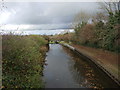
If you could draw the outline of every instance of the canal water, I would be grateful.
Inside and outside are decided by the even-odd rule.
[[[48,64],[44,66],[43,78],[45,83],[45,88],[113,88],[118,87],[107,75],[100,70],[94,65],[88,61],[79,56],[75,53],[67,48],[64,47],[58,44],[50,44],[49,47],[50,48],[47,54],[46,60],[46,64]]]

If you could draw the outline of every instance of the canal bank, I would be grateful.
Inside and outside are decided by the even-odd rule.
[[[111,80],[107,75],[100,70],[99,70],[93,65],[86,60],[84,60],[81,56],[75,55],[77,54],[72,51],[70,51],[70,49],[63,47],[61,46],[63,45],[55,44],[50,44],[49,46],[50,48],[47,54],[46,61],[46,66],[44,66],[43,78],[45,83],[45,88],[99,88],[97,89],[104,88],[115,88],[119,86]]]
[[[60,44],[70,49],[75,52],[79,55],[86,59],[87,60],[91,61],[93,64],[94,64],[100,69],[107,75],[117,84],[120,86],[119,75],[118,76],[119,77],[115,77],[118,75],[113,74],[113,72],[109,71],[108,67],[104,67],[106,66],[98,60],[94,60],[98,58],[93,58],[93,56],[86,53],[76,47],[72,47],[75,45],[72,46],[68,44],[64,43]],[[117,74],[118,74],[118,73],[117,72]]]

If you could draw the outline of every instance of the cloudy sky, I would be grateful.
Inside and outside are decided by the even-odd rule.
[[[91,14],[96,12],[97,11],[99,6],[98,3],[94,2],[0,2],[0,30],[8,30],[6,31],[15,30],[24,31],[28,31],[28,30],[33,32],[33,30],[39,32],[40,32],[40,29],[43,33],[43,30],[51,30],[51,31],[55,29],[60,29],[59,32],[62,29],[71,28],[71,25],[76,14],[77,15],[79,12],[84,11]]]

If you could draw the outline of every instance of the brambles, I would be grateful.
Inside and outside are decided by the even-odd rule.
[[[47,44],[47,41],[43,38],[40,36],[26,36],[8,35],[3,35],[2,39],[3,43],[2,44],[3,48],[2,52],[3,58],[2,57],[3,65],[2,63],[3,71],[3,86],[6,88],[41,88],[43,87],[43,83],[41,79],[44,59],[44,55],[47,48],[46,49],[44,46]],[[43,49],[44,50],[40,51],[42,47],[43,47],[44,47]]]

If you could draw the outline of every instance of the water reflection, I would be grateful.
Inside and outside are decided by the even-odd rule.
[[[45,87],[48,88],[95,88],[100,89],[109,87],[110,88],[114,87],[118,87],[109,77],[95,66],[90,62],[85,59],[84,59],[81,57],[80,57],[67,48],[60,46],[62,45],[56,44],[49,44],[50,48],[47,54],[46,60],[47,66],[45,66],[43,74],[44,74]]]
[[[69,68],[73,77],[75,81],[79,83],[80,87],[93,88],[101,89],[104,88],[113,88],[118,87],[109,77],[104,74],[106,73],[104,73],[100,70],[94,65],[92,63],[88,62],[84,59],[81,57],[75,54],[78,54],[76,53],[72,53],[74,52],[65,47],[62,48],[67,52],[67,54],[71,56],[71,58],[73,59],[69,60],[68,65],[69,63]]]

